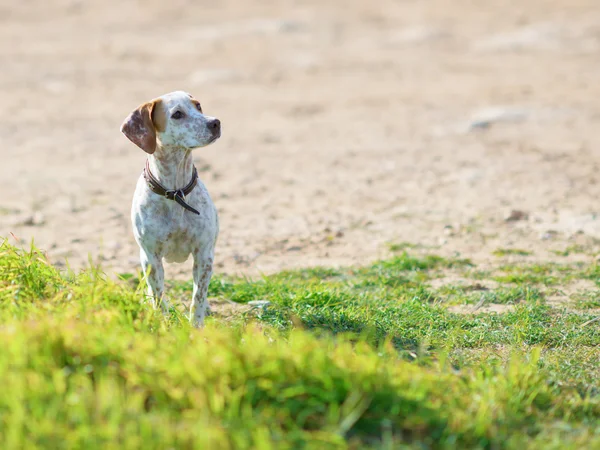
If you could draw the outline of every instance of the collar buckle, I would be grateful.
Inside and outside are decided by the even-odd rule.
[[[152,174],[149,166],[149,162],[147,159],[143,174],[148,187],[151,191],[170,200],[173,200],[187,210],[197,215],[201,215],[198,211],[185,202],[185,196],[191,193],[198,181],[198,174],[196,168],[194,167],[191,181],[183,189],[166,189]]]
[[[184,198],[185,196],[185,192],[181,189],[177,189],[179,190],[166,190],[164,195],[167,199],[172,200],[176,199],[175,198],[175,197],[179,197]]]

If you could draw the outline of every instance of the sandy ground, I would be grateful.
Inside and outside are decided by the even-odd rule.
[[[184,89],[201,99],[206,113],[221,118],[224,137],[213,146],[196,151],[197,166],[220,212],[221,232],[217,252],[217,272],[253,274],[303,266],[361,264],[387,255],[389,242],[409,242],[439,254],[463,256],[483,264],[495,259],[494,249],[516,247],[533,252],[533,259],[561,258],[550,251],[578,243],[600,250],[600,174],[600,3],[596,0],[403,0],[370,2],[355,0],[133,1],[32,0],[0,3],[0,235],[27,245],[33,237],[55,263],[82,267],[91,259],[112,273],[137,271],[138,255],[129,220],[131,197],[146,156],[119,133],[120,122],[138,104],[171,90]],[[189,277],[189,265],[170,267],[169,277]]]

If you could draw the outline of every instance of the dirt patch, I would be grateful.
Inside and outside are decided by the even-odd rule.
[[[201,4],[187,0],[134,2],[58,0],[50,2],[37,1],[0,6],[1,93],[0,236],[13,235],[26,245],[33,237],[53,261],[81,268],[90,258],[111,272],[134,272],[138,266],[138,252],[130,230],[129,209],[134,187],[144,163],[144,154],[119,134],[119,124],[139,103],[174,89],[185,89],[201,99],[205,111],[222,119],[224,136],[217,144],[196,153],[197,166],[220,212],[221,230],[216,259],[218,272],[251,274],[304,266],[362,264],[387,255],[387,242],[406,241],[426,245],[443,255],[461,255],[484,265],[498,247],[522,248],[545,260],[563,260],[577,257],[555,255],[582,234],[591,240],[600,238],[599,124],[600,6],[596,0],[532,0],[519,5],[506,1],[433,0],[425,2],[384,0],[375,8],[365,1],[243,2],[228,0]],[[169,277],[190,277],[189,265],[168,268]],[[504,220],[512,209],[527,213],[517,220]]]
[[[448,311],[459,314],[472,314],[489,313],[493,313],[502,314],[514,310],[515,305],[503,304],[487,304],[483,305],[453,305],[448,307]]]
[[[209,299],[210,309],[210,314],[211,316],[226,320],[236,318],[243,314],[253,313],[256,308],[249,305],[237,303],[226,299],[218,299],[212,298]]]
[[[578,300],[581,300],[586,294],[593,293],[595,298],[596,297],[600,296],[598,289],[595,283],[589,280],[578,279],[570,283],[564,284],[557,289],[552,289],[552,294],[545,297],[548,304],[553,307],[564,308],[572,310],[576,309],[580,309],[577,304]]]
[[[448,274],[441,278],[434,279],[429,282],[430,288],[437,290],[444,287],[459,287],[464,292],[476,292],[481,291],[483,292],[496,289],[500,284],[493,280],[475,280],[469,279],[453,274]]]

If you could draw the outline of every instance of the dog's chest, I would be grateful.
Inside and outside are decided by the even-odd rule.
[[[193,253],[205,247],[212,247],[217,237],[218,231],[218,220],[216,210],[204,186],[200,184],[194,190],[186,199],[188,203],[199,211],[199,216],[186,210],[182,206],[171,200],[158,196],[147,189],[141,182],[134,196],[132,208],[132,220],[136,241],[144,248],[157,256],[163,257],[170,262],[183,262]]]
[[[202,243],[201,236],[194,233],[193,230],[186,229],[180,230],[174,229],[167,234],[163,242],[163,248],[162,255],[168,262],[183,262],[188,259],[189,255]]]

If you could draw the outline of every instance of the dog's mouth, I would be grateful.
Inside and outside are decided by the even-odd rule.
[[[221,137],[221,135],[220,130],[219,132],[213,135],[209,140],[207,144],[211,144]]]

